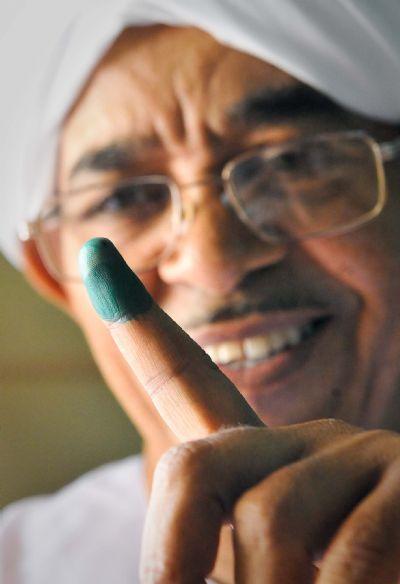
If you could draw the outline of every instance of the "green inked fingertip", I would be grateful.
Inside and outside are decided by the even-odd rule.
[[[85,243],[79,252],[79,269],[93,307],[101,318],[108,322],[124,322],[134,319],[148,311],[154,302],[140,280],[129,267],[111,241],[105,238],[94,238]]]

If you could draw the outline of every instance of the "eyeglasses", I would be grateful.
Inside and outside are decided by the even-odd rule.
[[[310,238],[335,236],[355,230],[377,217],[384,207],[387,196],[384,163],[400,156],[400,139],[380,144],[362,131],[323,134],[278,145],[256,147],[236,157],[227,163],[218,177],[211,175],[198,182],[179,186],[169,177],[158,175],[131,178],[100,184],[90,184],[75,190],[58,193],[45,204],[37,220],[28,224],[29,236],[36,240],[39,252],[48,269],[59,279],[79,279],[78,268],[68,271],[64,268],[66,254],[78,254],[80,247],[90,238],[99,236],[109,238],[129,260],[131,267],[139,272],[154,268],[170,254],[182,234],[191,214],[190,202],[183,202],[182,191],[189,188],[205,186],[209,183],[221,183],[221,191],[240,220],[261,240],[272,246],[280,246]]]

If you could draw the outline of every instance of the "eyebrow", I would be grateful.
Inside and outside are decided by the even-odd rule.
[[[81,172],[86,171],[126,171],[132,168],[133,164],[140,158],[143,158],[144,151],[159,147],[161,143],[154,137],[149,137],[137,140],[118,140],[98,149],[90,150],[82,155],[73,166],[69,174],[69,178],[71,179]]]
[[[323,94],[301,83],[291,85],[279,88],[266,88],[248,96],[242,101],[234,105],[228,113],[228,120],[234,124],[238,123],[253,126],[262,123],[291,120],[300,117],[323,115],[344,115],[345,111],[342,107]]]

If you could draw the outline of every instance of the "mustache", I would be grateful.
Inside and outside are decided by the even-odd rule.
[[[267,266],[247,275],[237,289],[226,295],[212,298],[199,292],[192,306],[191,314],[182,317],[183,322],[181,326],[186,330],[191,330],[205,326],[257,314],[264,314],[269,312],[286,311],[303,309],[332,310],[332,296],[326,292],[325,286],[321,289],[319,283],[310,283],[315,280],[302,273],[298,273],[290,266],[284,270],[279,266]]]
[[[233,320],[237,318],[249,316],[253,314],[262,314],[270,312],[285,311],[303,309],[327,309],[326,304],[299,293],[295,294],[291,293],[286,295],[280,291],[268,298],[258,299],[244,298],[239,300],[230,299],[220,306],[205,308],[202,314],[197,314],[184,323],[183,327],[187,330],[195,329],[205,325],[213,324]]]

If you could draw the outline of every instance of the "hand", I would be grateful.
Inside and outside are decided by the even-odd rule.
[[[224,520],[230,519],[234,525],[235,583],[301,584],[313,581],[314,573],[313,559],[325,550],[316,581],[320,584],[382,584],[398,582],[400,566],[400,436],[384,431],[363,432],[338,421],[323,420],[273,430],[246,427],[223,430],[204,439],[186,443],[168,452],[160,462],[155,477],[143,548],[143,582],[203,582],[206,575],[211,571],[217,550],[219,531]]]
[[[218,549],[219,536],[223,523],[232,521],[235,559],[235,581],[239,583],[302,584],[315,580],[320,584],[384,584],[398,581],[400,569],[400,435],[385,431],[364,431],[334,420],[324,420],[274,429],[266,428],[237,390],[222,374],[203,351],[165,314],[153,303],[141,303],[147,308],[126,323],[111,325],[110,331],[136,376],[148,392],[165,421],[184,443],[172,449],[163,457],[156,470],[144,537],[141,576],[144,583],[200,583],[212,572]],[[125,287],[131,287],[131,297],[146,294],[132,274],[126,273]],[[320,570],[316,576],[313,560],[321,554]]]

